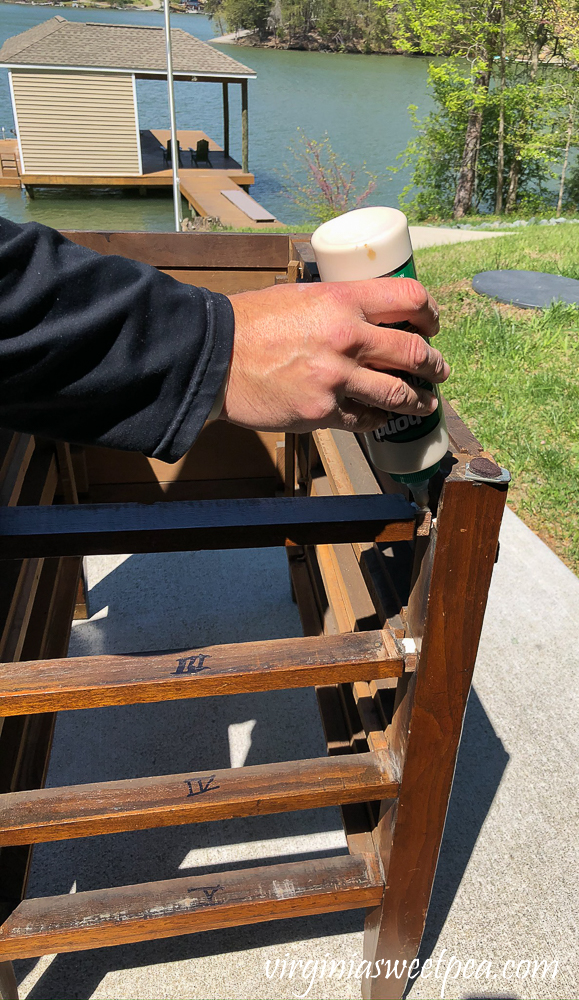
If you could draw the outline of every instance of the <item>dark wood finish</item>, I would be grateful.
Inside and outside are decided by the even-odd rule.
[[[401,675],[404,659],[395,651],[389,634],[377,631],[317,639],[309,637],[205,647],[157,654],[109,655],[0,664],[0,714],[5,716],[122,704],[140,703],[309,686],[314,684]]]
[[[317,687],[316,693],[329,756],[342,756],[352,754],[353,748],[339,685]],[[371,816],[367,803],[344,804],[339,808],[350,854],[361,853],[366,854],[375,851],[371,833],[372,827]]]
[[[13,434],[7,433],[11,435],[5,444],[3,459],[0,471],[0,505],[12,505],[17,502],[26,473],[35,448],[35,440],[27,434]]]
[[[307,559],[305,553],[295,557],[288,552],[292,580],[303,628],[306,635],[322,636],[325,630],[330,636],[338,633],[338,626],[334,609],[325,608],[328,598],[324,590],[323,578],[319,572],[312,578],[310,568],[318,568],[316,551],[309,548]],[[353,752],[353,738],[346,719],[346,712],[341,692],[341,685],[335,683],[316,686],[316,693],[329,756],[349,754]],[[341,816],[350,854],[368,853],[374,850],[371,832],[371,816],[366,802],[340,805]],[[324,610],[319,610],[317,601]]]
[[[4,498],[10,504],[27,505],[50,504],[53,500],[57,483],[57,470],[53,445],[23,436],[21,441],[17,442],[2,485],[11,484],[9,495],[5,493]],[[11,591],[11,601],[5,604],[5,610],[0,628],[0,658],[16,661],[20,659],[43,566],[43,559],[33,558],[21,561],[16,577],[9,569],[7,577]],[[9,596],[0,585],[0,598]],[[18,459],[22,464],[16,469],[14,464]]]
[[[73,620],[87,620],[90,616],[88,606],[88,590],[83,562],[81,559],[81,563],[73,616]]]
[[[183,502],[145,505],[127,504],[0,508],[0,550],[3,558],[25,558],[31,556],[72,556],[129,552],[182,551],[285,545],[287,541],[301,545],[305,544],[371,540],[387,542],[414,537],[415,509],[400,496],[382,497],[303,497],[248,500]]]
[[[3,571],[0,575],[0,620],[5,638],[3,654],[18,659],[45,655],[62,657],[67,649],[76,577],[60,572],[62,563],[70,564],[72,560],[29,560],[22,563],[14,561],[3,564]],[[55,720],[55,714],[46,713],[13,717],[4,720],[0,738],[0,789],[4,792],[42,787],[46,774]],[[25,437],[26,447],[21,450],[21,466],[16,469],[10,462],[20,435],[15,435],[1,453],[4,472],[12,476],[13,492],[8,499],[13,503],[51,503],[57,483],[57,471],[54,446],[48,442],[41,442]],[[5,847],[0,850],[0,919],[4,919],[21,900],[25,892],[32,851],[28,846]],[[4,585],[10,584],[10,571],[16,574],[12,579],[13,593],[9,607],[4,600]],[[73,560],[77,570],[80,560]]]
[[[206,772],[191,771],[182,774],[35,790],[0,796],[0,845],[26,844],[158,827],[276,813],[384,798],[395,798],[399,787],[390,774],[388,753],[381,752],[337,757],[313,759]]]
[[[376,477],[377,473],[370,466],[355,435],[342,431],[330,430],[314,432],[313,436],[322,465],[333,493],[338,495],[363,494],[382,495],[383,490]],[[396,584],[387,566],[384,556],[374,542],[353,542],[352,550],[359,564],[364,583],[381,625],[400,610],[401,600]],[[412,551],[408,547],[407,558],[412,558]]]
[[[155,266],[160,269],[187,268],[228,271],[234,269],[246,270],[250,267],[262,271],[285,271],[289,260],[289,237],[283,234],[267,233],[243,234],[211,233],[94,232],[65,231],[64,235],[74,242],[103,254],[117,254]]]
[[[20,958],[156,939],[218,928],[375,905],[381,900],[383,883],[375,855],[333,857],[302,862],[122,887],[24,901],[0,929],[0,959]]]
[[[444,413],[449,434],[451,450],[456,454],[466,454],[476,456],[483,450],[483,447],[464,423],[450,404],[443,397],[442,400]]]
[[[242,270],[203,270],[175,269],[163,269],[163,273],[166,273],[183,283],[204,287],[223,294],[230,295],[246,291],[258,290],[275,285],[280,275],[280,271],[261,271],[252,269]]]
[[[277,443],[283,440],[283,434],[271,432],[253,432],[223,421],[215,421],[205,425],[190,451],[175,463],[167,463],[135,453],[129,453],[111,449],[87,447],[84,451],[87,464],[87,472],[91,488],[96,485],[129,484],[141,483],[164,484],[174,483],[182,488],[190,481],[230,480],[264,478],[276,475],[276,457]],[[183,495],[175,499],[189,499]]]
[[[164,482],[150,482],[91,484],[90,491],[90,502],[99,504],[122,503],[153,503],[170,501],[257,498],[272,497],[276,495],[277,477],[265,477],[176,481]]]
[[[359,560],[352,544],[344,543],[331,546],[317,546],[318,556],[322,570],[324,561],[331,563],[340,595],[338,599],[343,607],[346,625],[341,631],[362,631],[379,627],[379,619],[373,602],[364,579]],[[332,495],[332,487],[327,477],[315,474],[311,481],[311,495],[324,496]]]
[[[421,653],[416,673],[404,679],[390,732],[390,746],[395,772],[402,776],[399,801],[382,809],[375,842],[385,868],[387,887],[383,905],[371,911],[366,921],[365,956],[371,961],[391,959],[406,960],[408,967],[417,954],[433,882],[455,766],[464,713],[468,697],[495,556],[498,534],[506,497],[506,486],[474,485],[455,474],[445,482],[440,504],[437,529],[431,535],[429,547],[433,553],[431,574],[422,574],[417,583],[428,596],[426,601],[417,600],[413,622],[416,630],[422,632]],[[375,998],[400,998],[405,983],[393,977],[362,981],[364,996]],[[424,625],[419,608],[426,606]]]
[[[296,490],[296,451],[297,435],[290,433],[286,433],[284,443],[284,493],[286,497],[294,497]]]
[[[305,636],[315,636],[323,634],[323,624],[310,577],[308,565],[304,549],[300,547],[296,549],[287,549],[290,572],[290,579],[292,590],[292,597],[296,601],[303,631]]]
[[[0,996],[1,1000],[18,1000],[18,989],[13,967],[11,962],[2,962],[0,965]]]
[[[368,464],[363,439],[335,430],[290,437],[284,450],[280,434],[254,434],[226,424],[209,424],[190,453],[173,466],[139,456],[90,448],[85,476],[81,451],[57,446],[65,503],[75,504],[74,471],[84,499],[111,501],[111,506],[38,510],[34,505],[51,503],[57,474],[53,446],[0,430],[0,494],[9,508],[0,512],[6,530],[0,542],[0,624],[6,656],[25,661],[0,666],[6,716],[0,738],[0,778],[5,827],[0,858],[1,910],[8,915],[24,892],[30,850],[26,843],[338,803],[352,856],[31,901],[21,904],[0,930],[0,959],[164,937],[220,926],[368,905],[365,957],[411,963],[418,948],[432,884],[493,561],[506,487],[475,483],[462,478],[467,455],[480,455],[483,448],[445,401],[451,448],[444,467],[451,477],[435,476],[430,494],[437,525],[415,517],[404,488]],[[307,638],[124,656],[64,659],[82,555],[97,552],[185,550],[286,544],[293,588]],[[317,686],[330,759],[42,790],[54,710],[311,685]],[[318,280],[309,238],[299,235],[84,233],[70,235],[84,246],[145,261],[183,281],[229,292],[287,281]],[[400,997],[405,980],[381,977],[362,981],[366,996],[386,1000]],[[0,992],[14,993],[9,962],[0,963]],[[418,653],[403,654],[395,639],[414,638]],[[292,497],[272,498],[284,480]],[[140,506],[113,506],[124,500],[139,500]],[[264,494],[272,499],[229,501]],[[383,897],[382,872],[389,886]]]
[[[56,442],[56,449],[60,482],[60,491],[64,498],[65,503],[70,504],[78,504],[78,496],[70,447],[69,443],[61,442]]]

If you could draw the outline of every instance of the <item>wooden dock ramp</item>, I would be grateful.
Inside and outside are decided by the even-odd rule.
[[[179,172],[181,194],[198,216],[217,218],[225,225],[237,228],[247,228],[266,229],[281,223],[241,188],[231,177],[227,171],[195,168],[189,169],[181,168]]]

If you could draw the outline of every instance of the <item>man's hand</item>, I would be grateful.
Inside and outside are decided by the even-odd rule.
[[[385,278],[354,282],[291,284],[234,295],[230,298],[235,314],[234,346],[222,418],[252,429],[304,432],[318,428],[338,428],[366,433],[384,424],[384,411],[422,415],[430,414],[438,405],[432,393],[384,372],[401,370],[435,383],[446,381],[450,370],[440,353],[423,340],[438,333],[438,310],[436,304],[421,284],[409,278]],[[376,325],[408,321],[419,333],[415,334]]]

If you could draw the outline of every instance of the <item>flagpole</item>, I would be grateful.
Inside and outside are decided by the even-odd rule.
[[[180,232],[182,219],[180,186],[179,181],[179,151],[177,137],[174,91],[172,55],[170,23],[170,0],[164,0],[164,8],[168,94],[170,116],[173,184],[173,192],[175,227],[175,232]]]

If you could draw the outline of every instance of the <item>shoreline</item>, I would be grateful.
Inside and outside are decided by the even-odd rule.
[[[392,48],[371,48],[365,40],[361,39],[344,44],[333,41],[328,41],[312,33],[286,41],[281,41],[273,35],[262,41],[257,31],[249,29],[241,29],[235,32],[226,33],[208,40],[210,44],[229,44],[244,47],[288,51],[300,51],[323,52],[331,54],[375,55],[388,56],[404,56],[412,58],[423,58],[429,53],[411,53]]]
[[[96,10],[121,10],[125,12],[136,11],[155,11],[162,12],[162,0],[150,0],[148,4],[131,2],[124,4],[112,3],[105,0],[94,2],[77,2],[77,0],[69,0],[69,2],[48,2],[46,0],[1,0],[0,4],[30,8],[57,8],[63,10],[77,9]],[[172,7],[172,12],[186,13],[186,11],[175,11]]]
[[[224,44],[242,47],[289,51],[305,51],[341,54],[395,56],[406,56],[412,58],[428,56],[428,53],[409,53],[390,47],[372,48],[366,39],[360,38],[343,44],[334,38],[328,40],[312,32],[298,37],[282,41],[274,35],[262,40],[257,31],[250,29],[240,29],[233,32],[228,32],[207,40],[211,44]],[[92,10],[117,10],[125,12],[138,11],[162,11],[162,0],[151,0],[147,3],[130,2],[124,3],[116,3],[109,0],[74,0],[51,2],[51,0],[0,0],[0,4],[4,4],[23,7]],[[178,5],[169,0],[172,13],[205,15],[203,10],[181,10]]]

